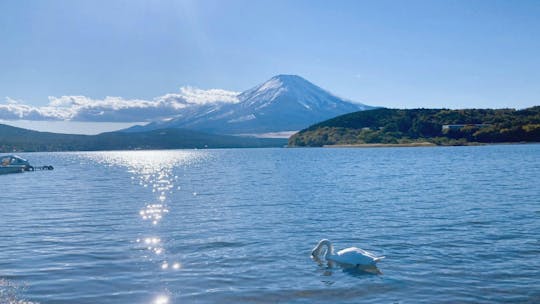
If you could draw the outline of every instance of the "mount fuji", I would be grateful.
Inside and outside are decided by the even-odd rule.
[[[363,110],[372,109],[373,107],[358,103],[354,103],[338,97],[297,75],[278,75],[263,83],[238,95],[238,101],[234,103],[213,103],[193,106],[182,109],[180,113],[172,119],[153,122],[143,126],[135,126],[124,131],[137,132],[168,128],[182,128],[222,134],[253,134],[294,131],[298,131],[315,123],[348,113]]]

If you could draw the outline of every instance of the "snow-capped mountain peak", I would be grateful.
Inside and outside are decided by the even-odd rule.
[[[241,102],[246,100],[249,105],[253,105],[262,99],[266,102],[270,102],[277,98],[281,94],[287,92],[287,88],[280,76],[275,76],[269,80],[249,90],[242,93],[238,96]]]
[[[297,104],[306,109],[311,111],[338,108],[340,104],[353,104],[336,96],[325,90],[315,85],[303,78],[297,75],[278,75],[273,77],[269,80],[253,88],[238,95],[240,102],[246,107],[254,107],[261,109],[269,106],[277,101],[291,105],[291,103]]]
[[[236,134],[276,132],[299,130],[321,121],[343,114],[367,109],[372,107],[348,101],[338,97],[297,75],[277,75],[267,81],[237,95],[237,103],[204,104],[198,107],[187,108],[176,118],[168,122],[160,123],[159,127],[186,128],[217,133]],[[158,124],[151,124],[143,128],[156,128]]]

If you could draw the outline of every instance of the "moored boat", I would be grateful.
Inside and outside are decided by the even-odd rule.
[[[0,174],[14,173],[18,173],[26,171],[33,171],[34,167],[29,164],[28,160],[22,158],[16,155],[8,155],[0,157]]]

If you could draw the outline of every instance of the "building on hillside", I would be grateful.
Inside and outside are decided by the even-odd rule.
[[[459,130],[464,127],[471,127],[482,128],[490,126],[490,124],[448,124],[442,126],[442,131]]]

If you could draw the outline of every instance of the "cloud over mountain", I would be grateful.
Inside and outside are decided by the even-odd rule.
[[[102,99],[95,99],[84,96],[73,96],[49,97],[49,103],[45,106],[38,107],[25,104],[19,101],[6,96],[4,104],[0,104],[0,119],[13,120],[61,120],[107,122],[136,122],[157,120],[177,116],[180,110],[189,107],[209,104],[232,103],[237,103],[239,93],[218,89],[205,90],[192,87],[181,87],[178,93],[171,93],[156,97],[151,100],[135,99],[126,99],[122,97],[106,97]]]

